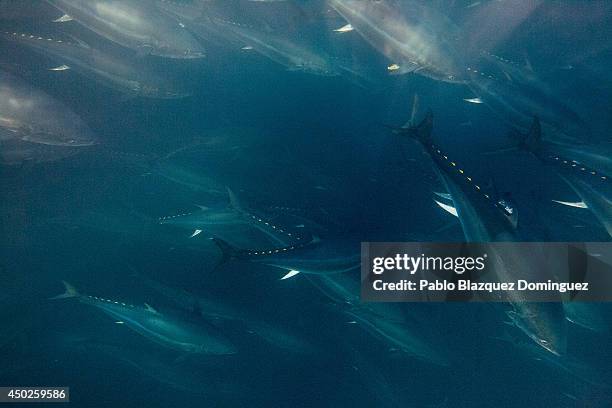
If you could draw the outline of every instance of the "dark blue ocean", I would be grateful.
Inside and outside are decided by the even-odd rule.
[[[360,267],[340,268],[330,260],[360,255],[360,242],[470,242],[470,223],[495,224],[488,216],[464,217],[459,197],[450,197],[442,170],[419,140],[400,134],[417,126],[429,111],[433,113],[432,139],[480,186],[519,213],[519,221],[503,239],[483,234],[479,239],[548,242],[609,242],[612,232],[611,139],[612,113],[612,5],[607,2],[500,0],[481,1],[221,0],[59,0],[55,1],[0,0],[0,387],[69,386],[71,407],[612,407],[612,309],[608,303],[587,303],[564,310],[553,336],[562,346],[539,347],[537,335],[519,326],[508,314],[516,305],[501,302],[367,303],[359,301]],[[535,117],[541,123],[541,146],[526,152],[525,145]],[[304,247],[312,269],[292,267],[291,250]],[[259,262],[252,252],[288,250],[282,261]],[[567,167],[560,170],[542,152],[551,146],[557,146]],[[594,176],[583,182],[569,173],[581,169]],[[159,82],[173,93],[159,94]],[[206,55],[193,55],[196,43]],[[52,22],[66,14],[72,21]],[[539,316],[524,316],[540,325]]]

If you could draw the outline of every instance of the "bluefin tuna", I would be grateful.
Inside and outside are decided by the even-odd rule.
[[[121,57],[96,49],[85,43],[76,39],[64,39],[12,31],[5,31],[3,36],[8,40],[22,44],[43,55],[52,59],[58,65],[48,68],[59,75],[72,70],[94,81],[99,84],[129,95],[151,98],[158,98],[171,99],[184,97],[188,95],[166,80],[151,72],[143,65],[137,65],[129,58]]]
[[[215,18],[211,22],[222,29],[234,42],[244,49],[252,49],[273,61],[285,67],[290,71],[298,71],[320,76],[338,76],[340,72],[333,62],[330,56],[321,50],[308,43],[304,36],[288,37],[279,33],[265,31],[234,22]]]
[[[0,71],[0,143],[4,143],[9,140],[17,140],[44,145],[77,147],[90,146],[96,143],[96,138],[87,125],[71,110],[59,101],[8,73]]]
[[[199,206],[195,212],[185,213],[162,217],[158,220],[160,224],[177,226],[193,231],[191,237],[195,237],[204,231],[207,235],[211,231],[217,231],[234,226],[246,226],[254,229],[262,233],[276,245],[282,246],[292,242],[298,243],[303,240],[302,236],[293,232],[282,226],[278,225],[266,218],[255,214],[242,205],[237,197],[231,189],[227,188],[229,200],[229,206],[224,208],[209,208],[205,206]]]
[[[563,304],[567,320],[572,323],[585,329],[600,333],[605,333],[609,332],[609,326],[608,322],[602,313],[600,305],[596,303],[586,302],[564,302]]]
[[[387,1],[329,0],[329,4],[369,43],[378,51],[388,58],[390,64],[388,69],[391,73],[402,74],[413,72],[433,79],[448,82],[462,82],[465,78],[465,68],[454,47],[453,34],[456,30],[451,23],[424,3],[412,0],[395,3]]]
[[[532,266],[525,262],[524,254],[518,253],[515,247],[492,247],[486,243],[494,241],[503,242],[518,241],[517,230],[519,221],[518,208],[510,197],[499,195],[496,191],[481,184],[458,162],[454,160],[432,139],[433,115],[430,110],[419,125],[410,124],[394,129],[395,133],[413,139],[419,143],[434,163],[434,169],[443,182],[452,198],[453,209],[461,224],[465,236],[468,241],[483,243],[488,255],[488,265],[495,274],[494,278],[502,282],[510,281],[512,277],[511,270],[518,270],[536,274],[540,277],[551,271],[540,270],[534,271]],[[507,291],[504,298],[514,308],[507,313],[514,325],[522,331],[540,346],[554,354],[559,355],[565,353],[567,342],[567,327],[561,302],[539,303],[527,302],[523,293],[516,291]]]
[[[503,335],[495,338],[508,344],[513,346],[513,351],[520,352],[531,359],[538,361],[550,368],[566,374],[570,379],[572,384],[575,384],[576,380],[582,381],[592,386],[601,386],[608,387],[609,385],[602,381],[603,376],[601,372],[590,364],[575,357],[570,355],[562,356],[557,356],[547,352],[533,343],[504,332]]]
[[[441,366],[449,366],[449,359],[426,334],[426,330],[409,322],[398,304],[384,303],[363,304],[359,298],[359,273],[351,273],[346,273],[330,275],[312,275],[308,277],[310,282],[323,293],[336,303],[340,311],[348,322],[356,325],[390,349],[400,351],[411,357]]]
[[[520,75],[510,75],[506,67],[488,70],[473,66],[467,68],[470,88],[478,96],[478,100],[486,105],[497,115],[511,126],[521,129],[529,129],[534,116],[538,116],[544,126],[549,140],[557,142],[583,142],[590,138],[590,133],[585,122],[571,105],[565,102],[542,81],[524,78]]]
[[[571,202],[560,200],[553,200],[558,204],[590,210],[612,238],[612,189],[611,178],[612,172],[611,159],[604,154],[602,149],[597,150],[586,146],[580,146],[573,148],[565,146],[560,146],[543,140],[540,120],[536,117],[533,121],[530,131],[527,135],[522,136],[518,149],[527,151],[544,164],[555,169],[559,175],[576,194],[581,200]]]
[[[8,133],[9,137],[3,138],[1,129],[0,131],[0,164],[10,166],[19,166],[27,163],[31,163],[35,164],[40,163],[54,162],[77,154],[81,150],[77,147],[48,145],[21,140],[12,138],[10,133]]]
[[[242,395],[250,390],[228,379],[223,379],[218,372],[207,366],[210,362],[191,359],[177,359],[175,353],[161,353],[158,348],[139,345],[116,344],[97,337],[78,335],[63,335],[57,347],[61,347],[72,356],[79,355],[89,367],[110,366],[117,370],[117,366],[131,371],[136,375],[152,380],[157,387],[166,387],[181,393],[186,393],[191,396],[211,398],[222,395],[231,396]]]
[[[160,12],[154,5],[142,0],[46,0],[51,4],[66,14],[56,21],[66,22],[73,19],[99,35],[105,38],[135,51],[140,55],[152,55],[169,58],[186,59],[202,58],[205,54],[204,50],[195,38],[180,23]]]
[[[222,254],[222,261],[232,260],[249,261],[275,267],[287,271],[286,275],[282,279],[290,278],[300,273],[311,274],[330,274],[346,272],[358,269],[360,265],[360,249],[358,244],[339,240],[321,240],[315,236],[309,241],[288,246],[263,249],[242,249],[236,248],[225,241],[216,237],[212,239],[219,248]]]
[[[222,301],[214,299],[208,296],[197,295],[183,289],[173,287],[141,275],[137,274],[138,279],[146,286],[186,311],[194,311],[213,324],[220,321],[224,324],[235,322],[245,328],[247,332],[256,336],[272,346],[295,353],[309,353],[314,352],[313,346],[286,327],[265,321],[251,312],[238,309]]]
[[[202,321],[195,321],[160,313],[148,304],[142,307],[99,297],[79,294],[73,286],[64,281],[65,292],[51,299],[58,299],[75,298],[81,303],[92,306],[102,311],[144,337],[170,349],[191,353],[222,355],[237,353],[235,347],[213,328],[207,325]]]
[[[223,186],[213,178],[206,174],[200,169],[195,169],[192,165],[168,158],[164,158],[154,163],[151,168],[150,172],[193,191],[204,192],[212,194],[221,194],[223,191]]]

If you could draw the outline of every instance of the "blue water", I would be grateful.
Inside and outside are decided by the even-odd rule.
[[[558,357],[534,345],[523,332],[507,324],[507,304],[394,304],[381,306],[392,327],[443,355],[447,364],[437,365],[430,356],[415,356],[353,321],[346,313],[366,306],[331,299],[315,283],[321,277],[300,275],[280,281],[287,271],[250,262],[223,262],[210,236],[220,236],[242,248],[275,248],[267,236],[251,226],[203,228],[201,232],[159,224],[158,218],[196,211],[199,205],[221,210],[229,205],[226,187],[231,188],[246,209],[301,237],[319,236],[322,242],[342,242],[359,252],[359,241],[465,241],[459,221],[435,204],[433,194],[444,188],[420,145],[393,135],[385,125],[402,126],[410,117],[417,94],[416,122],[431,108],[435,115],[434,138],[482,184],[511,195],[520,213],[520,239],[531,241],[610,241],[602,221],[588,210],[558,206],[550,200],[580,201],[554,170],[523,151],[492,155],[484,153],[513,145],[510,129],[528,130],[487,106],[464,101],[476,96],[468,85],[442,82],[421,74],[389,75],[386,68],[394,62],[370,45],[357,30],[336,36],[353,36],[339,45],[330,30],[347,23],[322,1],[250,2],[245,0],[218,7],[229,18],[283,38],[298,39],[344,63],[372,74],[365,84],[346,74],[326,76],[292,70],[260,53],[199,39],[208,52],[206,58],[190,60],[138,56],[136,63],[179,85],[191,95],[177,100],[127,96],[77,72],[47,70],[60,64],[5,36],[0,41],[0,68],[67,106],[87,124],[99,141],[62,159],[34,158],[0,166],[2,197],[0,204],[0,386],[70,386],[72,407],[199,407],[203,406],[328,407],[612,407],[612,310],[608,304],[592,304],[590,310],[604,325],[588,328],[567,322],[567,351]],[[612,10],[606,2],[536,2],[522,14],[524,1],[420,1],[447,18],[472,40],[457,47],[486,50],[530,71],[554,101],[565,102],[582,121],[571,146],[601,146],[602,155],[609,155],[612,84],[610,77]],[[192,354],[155,342],[78,299],[48,300],[63,291],[61,281],[71,282],[81,293],[136,305],[150,304],[163,315],[176,313],[224,336],[238,351],[230,355]],[[49,22],[63,14],[40,2],[0,1],[1,30],[84,38],[89,46],[132,57],[135,52],[98,35],[76,22],[59,25]],[[212,190],[190,179],[172,180],[159,170],[162,162],[215,182]],[[213,310],[190,304],[190,295],[231,310],[231,318],[214,316]],[[151,282],[184,294],[164,295]],[[267,342],[263,327],[278,328]],[[358,284],[359,271],[352,271],[348,280]],[[138,0],[146,9],[160,4]]]

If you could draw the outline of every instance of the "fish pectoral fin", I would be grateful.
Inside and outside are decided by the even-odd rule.
[[[55,23],[62,23],[66,22],[73,21],[73,19],[70,15],[66,14],[65,14],[60,17],[52,21]]]
[[[203,231],[200,229],[196,229],[190,236],[189,238],[192,238],[200,234]]]
[[[457,210],[454,206],[447,204],[441,202],[435,199],[434,198],[434,202],[441,208],[447,212],[455,217],[459,218]]]
[[[552,201],[559,204],[570,207],[583,209],[587,209],[589,208],[587,204],[583,201],[577,202],[571,202],[556,200],[550,200]]]
[[[354,28],[351,24],[347,24],[339,28],[333,30],[334,32],[341,33],[345,33],[350,32],[354,30]]]
[[[50,71],[54,71],[58,72],[70,70],[72,68],[69,66],[64,64],[56,67],[54,67],[47,69]]]
[[[281,278],[279,279],[281,280],[285,280],[295,276],[299,274],[301,272],[299,271],[295,270],[291,270]]]

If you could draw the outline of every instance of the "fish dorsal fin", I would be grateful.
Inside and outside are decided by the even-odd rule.
[[[234,209],[239,211],[243,211],[243,208],[240,202],[234,192],[228,187],[226,187],[226,188],[228,195],[230,206]]]
[[[155,314],[159,314],[159,312],[157,310],[147,303],[144,303],[145,309],[150,312]]]

